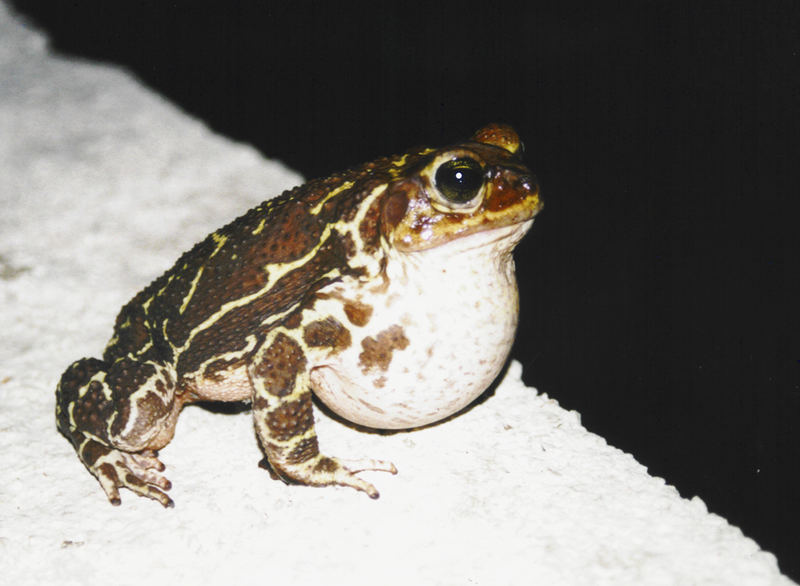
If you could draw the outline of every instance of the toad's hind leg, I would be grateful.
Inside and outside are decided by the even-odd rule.
[[[119,488],[126,487],[138,494],[156,500],[165,506],[172,506],[173,502],[164,492],[171,488],[170,482],[161,475],[165,467],[157,458],[157,451],[171,440],[180,406],[174,396],[174,376],[166,369],[152,362],[142,362],[124,356],[112,363],[92,358],[84,358],[72,364],[63,374],[56,390],[56,417],[59,430],[71,441],[81,460],[97,479],[112,504],[120,505]]]
[[[396,473],[395,467],[390,463],[374,460],[356,461],[345,464],[340,460],[320,454],[315,429],[307,362],[301,346],[289,336],[281,332],[258,350],[249,368],[249,374],[254,390],[253,410],[256,430],[272,470],[286,482],[317,486],[338,485],[349,486],[365,492],[372,498],[378,498],[379,494],[373,485],[357,476],[356,472],[367,470],[378,470]]]

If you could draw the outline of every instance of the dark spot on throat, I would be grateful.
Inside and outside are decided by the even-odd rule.
[[[339,321],[332,317],[327,318],[315,321],[307,325],[304,330],[304,340],[310,347],[328,347],[332,349],[335,354],[347,348],[351,345],[351,336],[349,330],[342,325]]]
[[[350,322],[357,326],[363,327],[368,323],[371,317],[373,309],[371,306],[357,301],[347,301],[344,305],[344,312]]]
[[[408,346],[409,342],[404,333],[404,329],[396,324],[382,331],[375,337],[367,337],[363,339],[361,343],[363,350],[359,356],[359,363],[365,375],[371,369],[387,370],[392,359],[394,350],[403,350]]]

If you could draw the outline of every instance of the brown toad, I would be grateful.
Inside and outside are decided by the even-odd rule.
[[[491,125],[480,130],[468,141],[439,149],[425,148],[386,158],[300,186],[258,206],[204,239],[122,308],[102,360],[87,357],[72,364],[62,376],[56,392],[57,424],[114,504],[120,504],[120,486],[172,506],[158,453],[172,439],[182,407],[196,401],[251,401],[257,435],[273,472],[286,481],[310,485],[347,485],[377,497],[379,491],[356,475],[360,470],[396,471],[391,463],[369,460],[345,464],[320,453],[314,426],[312,391],[335,412],[356,424],[385,429],[411,428],[440,420],[466,406],[492,382],[506,360],[516,329],[518,302],[512,250],[528,230],[541,207],[536,182],[520,159],[521,142],[510,126]]]

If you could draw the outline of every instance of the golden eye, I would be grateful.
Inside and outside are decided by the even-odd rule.
[[[472,158],[460,158],[453,160],[447,161],[440,165],[435,174],[435,185],[438,190],[448,201],[458,204],[464,204],[475,198],[480,192],[484,182],[485,176],[482,166]]]

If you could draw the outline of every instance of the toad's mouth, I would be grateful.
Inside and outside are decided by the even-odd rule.
[[[484,209],[470,218],[455,213],[430,217],[421,217],[394,239],[394,245],[400,252],[411,252],[427,250],[453,244],[466,239],[471,240],[473,235],[484,234],[480,243],[465,243],[467,248],[488,244],[508,238],[512,234],[519,235],[511,244],[515,245],[530,228],[536,215],[542,210],[543,204],[537,192],[524,200],[498,211]]]
[[[463,252],[480,248],[489,248],[498,251],[505,250],[509,251],[513,249],[531,228],[535,219],[532,217],[527,219],[523,219],[505,225],[481,226],[460,233],[451,240],[438,244],[436,248],[446,248],[451,252],[455,250]]]

